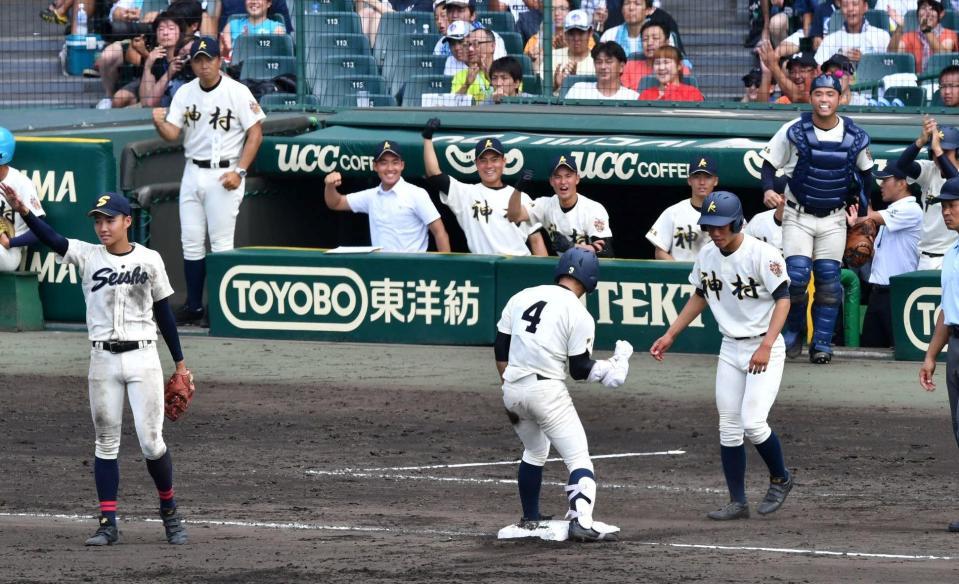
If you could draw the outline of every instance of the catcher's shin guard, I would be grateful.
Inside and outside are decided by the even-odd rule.
[[[787,273],[790,280],[789,289],[791,305],[784,328],[782,332],[787,352],[792,348],[798,347],[801,351],[802,341],[802,334],[805,328],[806,312],[808,301],[808,289],[813,263],[810,257],[796,255],[786,258]],[[798,355],[798,351],[794,352],[791,357]]]
[[[813,264],[813,271],[815,278],[815,294],[812,311],[813,329],[813,335],[810,348],[810,354],[814,351],[832,355],[832,340],[842,300],[842,287],[840,281],[840,262],[833,260],[816,260]]]
[[[587,469],[580,468],[572,471],[569,479],[569,483],[565,488],[569,501],[570,508],[565,519],[577,519],[580,525],[586,529],[591,529],[593,525],[592,511],[594,507],[597,489],[593,473]]]

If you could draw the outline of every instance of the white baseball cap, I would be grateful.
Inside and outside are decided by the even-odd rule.
[[[450,23],[447,28],[446,34],[444,37],[444,41],[448,42],[452,40],[460,41],[465,39],[472,30],[472,26],[465,21],[459,20]]]
[[[446,0],[434,0],[433,3],[433,8],[435,9],[437,7],[446,3]]]
[[[564,30],[577,29],[586,31],[592,29],[589,15],[585,10],[577,9],[569,12],[566,16],[564,22]]]

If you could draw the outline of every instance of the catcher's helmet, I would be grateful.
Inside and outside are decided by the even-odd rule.
[[[11,163],[13,159],[15,151],[15,141],[14,137],[10,131],[4,127],[0,127],[0,165],[6,165]]]
[[[583,285],[587,293],[593,292],[597,286],[599,271],[599,260],[594,252],[578,247],[572,247],[561,255],[554,273],[554,281],[558,282],[561,277],[568,276],[574,278]]]
[[[697,223],[702,226],[714,226],[719,227],[731,224],[732,233],[739,233],[743,227],[744,217],[741,202],[735,194],[727,191],[718,191],[712,193],[705,198],[702,205],[700,218]]]

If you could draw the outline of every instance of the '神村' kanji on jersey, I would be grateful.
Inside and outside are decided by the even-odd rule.
[[[612,237],[612,233],[609,226],[609,218],[606,209],[600,204],[578,193],[576,203],[572,208],[567,210],[563,209],[558,196],[541,197],[533,200],[533,206],[529,211],[530,221],[535,224],[540,223],[551,236],[556,232],[560,232],[576,244],[589,243],[595,239],[600,239]]]
[[[531,253],[525,244],[529,236],[541,226],[528,221],[517,224],[510,222],[506,217],[509,199],[514,189],[510,185],[497,189],[487,187],[480,183],[467,185],[449,176],[449,193],[440,193],[440,201],[449,206],[465,234],[470,252],[480,254],[497,254],[517,256],[527,256]],[[529,212],[532,205],[530,197],[524,193],[520,196],[522,204]]]
[[[671,254],[676,261],[694,261],[699,251],[709,239],[698,224],[701,214],[700,210],[692,205],[691,200],[687,199],[671,206],[664,210],[645,237],[655,246]]]

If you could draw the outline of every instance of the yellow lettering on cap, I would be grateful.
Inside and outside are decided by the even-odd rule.
[[[198,49],[206,49],[207,47],[205,40],[201,40],[199,45]]]
[[[942,130],[938,130],[938,136],[940,139],[944,139],[944,133]]]
[[[566,160],[565,156],[561,156],[559,160],[559,164],[566,164]]]
[[[387,141],[385,141],[383,145],[383,149],[391,149],[391,146],[389,142]]]
[[[97,202],[96,207],[101,207],[107,204],[107,203],[110,199],[110,195],[106,195],[99,197],[99,198]]]
[[[715,201],[711,201],[707,209],[707,213],[713,213],[717,211],[717,209]]]
[[[700,162],[698,163],[698,167],[701,168],[708,166],[707,162],[706,162],[705,158],[701,158]]]
[[[493,146],[492,141],[489,139],[486,140],[485,147],[488,148],[492,148]]]

